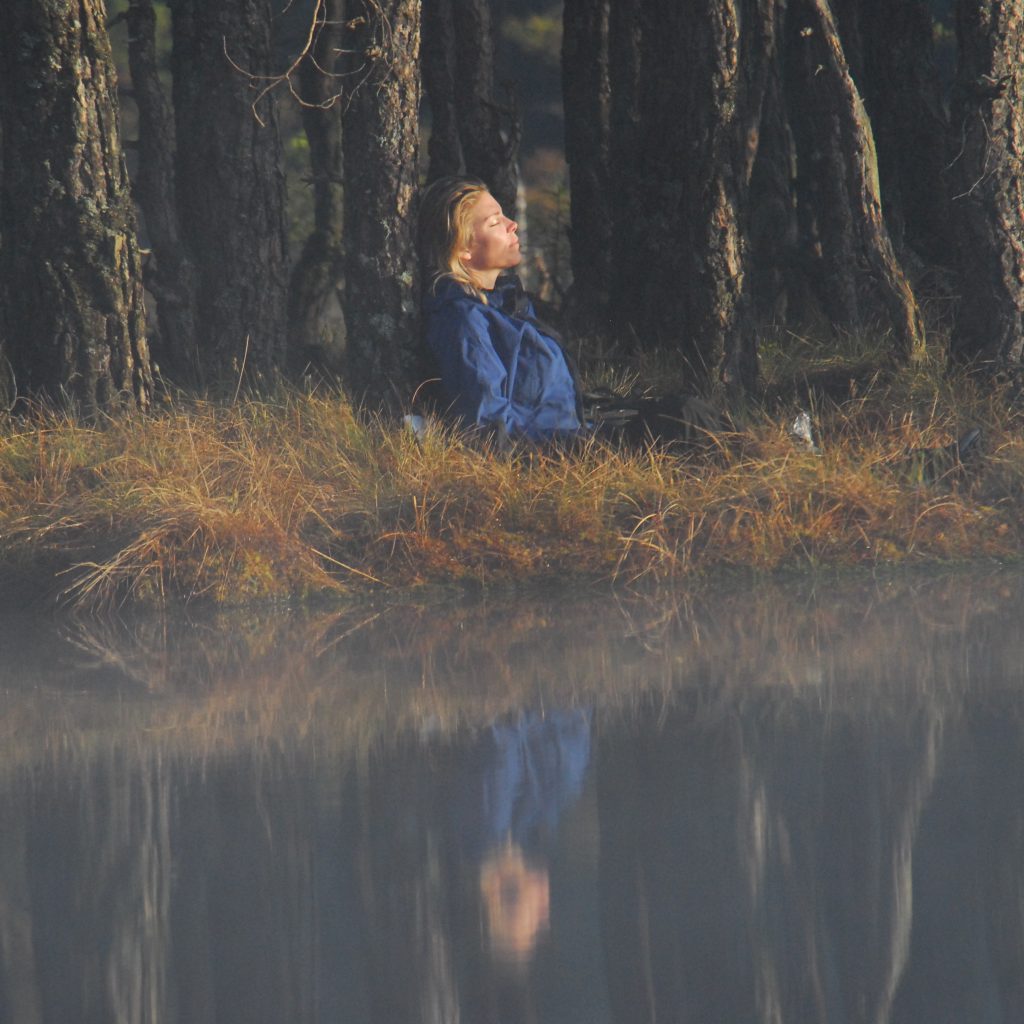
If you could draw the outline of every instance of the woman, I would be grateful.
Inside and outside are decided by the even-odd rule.
[[[576,435],[583,427],[580,393],[573,371],[554,333],[539,322],[514,270],[522,261],[516,223],[507,217],[482,181],[447,176],[430,185],[420,200],[420,240],[425,282],[426,343],[438,364],[442,386],[452,412],[468,425],[493,429],[501,436],[539,440]]]
[[[504,212],[481,180],[448,176],[431,183],[420,200],[420,246],[425,282],[426,343],[436,360],[450,412],[472,427],[493,429],[500,438],[523,438],[534,441],[576,438],[594,433],[631,444],[655,441],[687,448],[717,445],[715,439],[730,428],[726,420],[705,401],[695,396],[627,399],[613,397],[585,418],[578,378],[554,331],[539,322],[514,270],[522,260],[516,224]],[[903,461],[916,482],[935,482],[958,470],[978,448],[982,432],[974,427],[950,445],[911,452]],[[803,416],[793,426],[794,435],[817,451]]]
[[[516,223],[505,215],[482,181],[448,176],[431,183],[420,200],[420,246],[425,282],[424,306],[427,345],[437,364],[449,411],[472,427],[493,429],[500,438],[523,438],[533,441],[578,439],[594,433],[619,442],[642,444],[655,439],[665,444],[701,445],[726,427],[720,415],[696,396],[675,395],[664,398],[623,398],[615,395],[591,396],[587,416],[575,368],[562,348],[556,332],[539,321],[513,269],[522,261]]]

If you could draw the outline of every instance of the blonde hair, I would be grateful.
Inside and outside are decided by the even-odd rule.
[[[459,283],[469,292],[482,300],[486,300],[478,284],[459,258],[459,254],[469,246],[472,240],[471,211],[481,197],[489,191],[488,186],[479,179],[448,176],[436,180],[427,187],[420,199],[419,216],[419,250],[424,279],[432,289],[443,278],[449,278]]]

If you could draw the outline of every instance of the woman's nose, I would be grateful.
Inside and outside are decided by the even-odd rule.
[[[514,220],[508,219],[508,232],[518,232],[518,224]]]

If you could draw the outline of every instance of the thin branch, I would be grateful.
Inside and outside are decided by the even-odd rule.
[[[316,41],[326,22],[325,13],[325,0],[316,0],[308,34],[303,47],[287,69],[282,73],[271,75],[257,75],[240,66],[229,54],[227,36],[223,37],[223,52],[231,67],[253,82],[262,82],[266,83],[259,91],[251,106],[255,118],[262,128],[267,125],[256,109],[263,98],[283,83],[287,83],[290,92],[302,106],[317,107],[323,105],[310,103],[302,99],[295,90],[292,80],[293,76],[305,59],[311,58]],[[281,13],[285,13],[295,0],[290,0]],[[340,92],[331,101],[330,105],[341,96]]]

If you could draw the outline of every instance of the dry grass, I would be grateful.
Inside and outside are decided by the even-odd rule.
[[[822,456],[805,451],[787,435],[796,405],[776,397],[772,408],[742,411],[743,430],[710,455],[683,459],[655,450],[625,451],[592,442],[571,455],[534,452],[511,457],[475,446],[438,423],[419,441],[397,426],[359,422],[342,396],[281,390],[271,398],[222,404],[176,399],[152,417],[123,416],[92,427],[55,413],[0,424],[0,563],[10,579],[31,579],[78,602],[173,601],[204,598],[223,603],[424,584],[489,585],[571,577],[632,582],[644,577],[666,579],[733,568],[766,572],[787,568],[1017,556],[1024,524],[1024,432],[1009,396],[921,365],[886,378],[850,378],[844,394],[812,398]],[[921,484],[908,469],[907,449],[947,443],[971,422],[985,427],[985,455],[974,470]],[[807,379],[822,372],[805,357],[802,372]],[[824,367],[833,380],[842,379],[842,364]],[[786,390],[767,372],[775,395]]]

